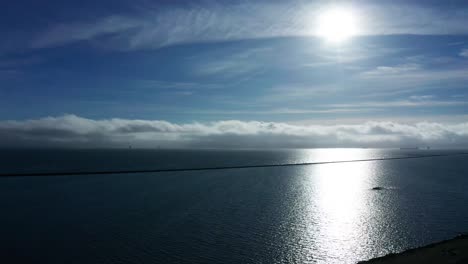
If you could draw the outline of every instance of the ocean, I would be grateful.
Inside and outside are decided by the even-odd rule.
[[[468,230],[468,155],[451,155],[468,151],[456,150],[342,149],[281,150],[160,150],[115,149],[111,150],[3,150],[0,154],[0,174],[11,173],[122,170],[165,169],[341,161],[434,155],[448,155],[411,159],[382,160],[296,166],[167,172],[96,175],[13,177],[0,177],[0,258],[7,263],[352,263],[450,238]]]

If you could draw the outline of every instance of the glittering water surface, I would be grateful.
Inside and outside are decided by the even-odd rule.
[[[0,207],[2,214],[0,221],[0,255],[18,261],[54,263],[351,263],[447,238],[468,230],[468,178],[468,155],[417,159],[328,164],[294,167],[255,168],[230,170],[117,175],[4,178],[0,179]],[[2,172],[29,171],[129,169],[168,168],[290,163],[347,160],[460,152],[456,151],[417,151],[357,149],[325,149],[319,150],[238,151],[145,151],[141,150],[21,151],[6,151],[0,154]],[[371,190],[377,186],[385,187],[381,190]]]

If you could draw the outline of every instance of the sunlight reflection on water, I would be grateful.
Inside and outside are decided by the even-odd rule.
[[[374,210],[373,205],[369,200],[370,189],[375,180],[378,164],[373,162],[357,162],[359,163],[327,164],[311,167],[304,167],[302,172],[303,195],[302,200],[303,216],[297,219],[304,222],[298,225],[304,227],[295,234],[301,237],[302,244],[310,246],[300,254],[306,255],[301,259],[306,262],[341,263],[364,258],[369,254],[358,243],[366,243],[370,223],[369,216]],[[314,159],[347,159],[351,154],[355,160],[369,156],[366,150],[344,151],[341,157],[337,157],[337,151],[319,152],[321,156]],[[317,258],[317,251],[327,253],[312,261],[310,257],[314,254]]]

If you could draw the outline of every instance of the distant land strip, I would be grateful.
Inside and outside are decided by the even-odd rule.
[[[407,250],[399,253],[393,253],[366,261],[361,261],[356,264],[408,264],[431,264],[446,263],[461,264],[468,263],[468,235],[466,234],[461,234],[452,239],[444,240],[439,242],[416,248]]]
[[[379,158],[350,160],[317,162],[297,163],[275,164],[246,165],[232,166],[205,167],[193,168],[178,168],[156,169],[134,170],[115,170],[93,171],[78,171],[72,172],[68,171],[56,172],[32,172],[10,173],[0,173],[0,177],[17,177],[40,176],[64,176],[87,175],[119,174],[144,173],[174,172],[194,171],[215,170],[225,170],[236,169],[257,168],[281,167],[298,166],[305,166],[327,164],[346,163],[361,162],[378,161],[395,160],[416,159],[436,157],[458,156],[463,155],[468,155],[468,153],[462,152],[461,153],[441,154],[424,155],[400,157]]]

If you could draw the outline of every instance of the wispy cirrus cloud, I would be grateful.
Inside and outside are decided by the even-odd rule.
[[[372,108],[350,108],[340,107],[330,108],[326,107],[322,108],[292,108],[284,107],[282,108],[276,108],[264,110],[227,110],[205,109],[193,109],[189,110],[192,114],[215,115],[227,115],[250,116],[254,115],[258,116],[260,115],[264,116],[279,115],[286,115],[319,114],[335,114],[339,113],[344,114],[349,113],[377,111],[379,110]]]
[[[389,147],[427,145],[442,147],[468,147],[468,123],[449,124],[429,122],[421,122],[413,124],[407,124],[395,122],[377,122],[373,121],[357,124],[314,125],[292,124],[277,122],[243,121],[231,120],[204,123],[193,123],[179,124],[158,120],[107,119],[99,120],[88,119],[73,115],[67,115],[58,117],[48,117],[39,119],[22,121],[0,121],[0,145],[9,147],[36,146],[87,147],[119,147],[131,145],[138,147],[154,147],[159,146],[176,148],[185,147],[302,147],[372,146],[377,147]]]
[[[178,7],[160,9],[156,6],[143,12],[138,16],[113,15],[89,22],[54,25],[39,36],[33,41],[33,47],[45,47],[56,46],[83,40],[91,40],[106,35],[111,38],[102,40],[112,45],[110,48],[127,49],[151,49],[176,44],[198,42],[206,42],[289,35],[300,31],[301,24],[290,24],[292,16],[288,10],[287,6],[243,3],[234,5],[218,5],[214,4],[208,5],[192,6],[188,8]],[[276,28],[277,25],[283,25],[283,28]]]
[[[431,107],[444,106],[453,106],[468,105],[468,102],[460,101],[435,101],[427,100],[429,101],[400,100],[402,101],[380,102],[370,102],[372,103],[364,102],[360,105],[362,106],[373,107],[382,107],[380,108],[389,107],[416,107],[427,106]]]
[[[375,88],[379,88],[380,92],[384,90],[393,90],[391,91],[404,90],[414,92],[418,90],[425,90],[443,82],[451,82],[468,80],[468,69],[466,66],[462,66],[454,68],[440,67],[432,68],[422,64],[414,63],[402,64],[391,66],[378,66],[374,68],[360,72],[357,76],[357,80]]]
[[[463,57],[468,58],[468,49],[462,49],[459,54],[459,55]]]
[[[411,100],[422,101],[431,100],[435,98],[435,96],[433,95],[413,95],[409,97]]]
[[[409,64],[404,64],[393,66],[379,66],[374,69],[368,71],[362,72],[362,76],[369,78],[382,77],[393,77],[396,75],[401,76],[401,75],[414,73],[419,71],[422,69],[421,65],[413,63]]]
[[[148,8],[137,15],[114,14],[91,21],[76,22],[70,23],[65,22],[54,25],[37,35],[32,43],[32,47],[39,48],[57,46],[80,41],[89,40],[100,41],[107,44],[106,48],[112,48],[129,50],[136,49],[151,49],[176,44],[262,38],[293,36],[313,36],[317,27],[315,19],[321,11],[329,6],[328,2],[320,1],[309,3],[294,1],[289,3],[273,2],[245,2],[221,5],[211,2],[187,7],[175,6],[171,8]],[[468,30],[465,26],[468,22],[467,9],[446,9],[423,7],[409,4],[403,5],[361,3],[354,6],[350,5],[356,12],[361,22],[359,35],[370,35],[415,34],[431,35],[450,34],[467,34]]]
[[[388,108],[411,107],[438,107],[457,106],[468,105],[468,102],[464,101],[447,101],[433,100],[432,101],[430,97],[420,96],[412,97],[408,100],[383,101],[374,101],[366,102],[366,101],[353,104],[345,103],[347,104],[332,104],[326,105],[327,107],[342,108],[340,107],[347,108],[372,108],[381,109]]]
[[[79,41],[90,40],[105,35],[113,34],[124,35],[127,30],[136,29],[141,28],[141,22],[134,18],[113,15],[102,18],[95,21],[87,22],[63,23],[54,25],[43,33],[38,35],[31,43],[31,48],[42,48],[59,46]]]
[[[211,76],[234,77],[248,77],[256,74],[262,71],[265,66],[266,61],[274,50],[270,47],[267,46],[263,47],[257,47],[240,50],[233,50],[227,54],[223,53],[224,54],[209,53],[209,57],[207,54],[202,54],[196,57],[200,58],[190,58],[196,61],[193,67],[193,74],[199,76]]]

